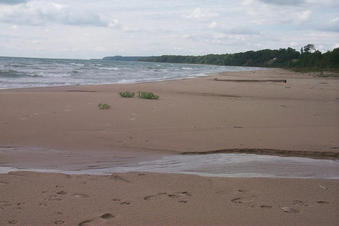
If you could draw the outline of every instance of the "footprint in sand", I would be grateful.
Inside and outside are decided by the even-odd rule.
[[[247,195],[249,196],[244,196],[238,197],[231,199],[231,202],[237,204],[243,204],[247,205],[251,207],[252,207],[256,206],[254,204],[254,200],[255,202],[256,196],[254,195]]]
[[[260,205],[260,208],[267,209],[271,209],[273,207],[269,205]]]
[[[112,200],[112,201],[117,202],[121,203],[119,204],[122,205],[128,205],[132,204],[128,201],[122,201],[121,199],[115,198],[113,199]]]
[[[115,216],[110,213],[106,213],[104,214],[99,217],[98,217],[91,219],[83,221],[78,224],[78,226],[84,226],[99,225],[104,223],[114,218]]]
[[[124,181],[122,182],[130,183],[130,181],[118,175],[111,175],[110,178],[116,181]]]
[[[231,202],[235,204],[239,204],[246,205],[252,208],[256,206],[255,203],[255,201],[257,197],[256,195],[252,194],[247,190],[243,189],[238,189],[236,192],[236,193],[238,197],[231,199]],[[265,206],[267,205],[261,205],[264,206],[260,208],[269,208]]]
[[[11,224],[17,224],[17,220],[9,220],[8,223]]]
[[[47,203],[43,202],[39,202],[39,206],[42,207],[47,207]]]
[[[56,193],[56,194],[61,195],[66,195],[68,193],[62,190],[57,192]]]
[[[153,200],[157,198],[159,196],[155,195],[147,195],[149,196],[145,196],[144,199],[144,200],[148,201],[149,200]]]
[[[17,203],[16,204],[16,209],[22,209],[22,206],[26,203],[24,202],[19,202]]]
[[[73,197],[78,198],[89,198],[90,196],[86,194],[80,193],[76,193],[72,194]]]
[[[299,210],[295,209],[296,208],[286,207],[280,207],[281,210],[286,213],[299,213]]]
[[[328,201],[320,200],[316,202],[319,204],[329,204],[329,202]]]
[[[328,188],[322,185],[319,185],[320,188],[324,190],[327,190]]]
[[[64,224],[64,221],[62,220],[58,220],[54,221],[54,224]]]
[[[122,202],[121,201],[120,205],[130,205],[130,202],[126,201]]]
[[[47,200],[50,201],[60,201],[63,199],[57,195],[52,195],[48,197]]]
[[[10,204],[9,201],[0,201],[0,209],[3,209],[7,207],[12,206],[11,202]]]
[[[180,192],[170,193],[162,192],[155,194],[157,195],[152,195],[146,196],[145,195],[144,200],[157,200],[167,198],[175,199],[180,203],[186,203],[188,202],[187,198],[192,196],[189,192],[185,191],[184,192]]]
[[[293,203],[293,205],[300,206],[308,206],[308,204],[300,200],[294,200]]]

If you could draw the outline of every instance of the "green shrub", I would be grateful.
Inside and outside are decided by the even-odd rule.
[[[135,96],[135,93],[134,92],[124,91],[125,92],[121,92],[119,93],[121,97],[127,98],[131,98]]]
[[[106,110],[110,108],[110,105],[106,104],[100,104],[102,103],[98,104],[98,108],[101,110]]]
[[[138,96],[140,97],[138,98],[149,99],[159,99],[159,96],[156,95],[151,92],[139,92]]]

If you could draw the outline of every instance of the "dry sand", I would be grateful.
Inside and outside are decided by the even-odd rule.
[[[0,145],[4,148],[16,147],[64,150],[79,153],[101,153],[130,150],[134,152],[151,150],[158,153],[206,152],[219,150],[228,151],[262,152],[271,154],[310,155],[317,157],[338,158],[339,148],[339,79],[319,78],[278,69],[262,71],[244,72],[229,72],[214,76],[192,79],[151,83],[5,90],[0,90]],[[337,225],[339,221],[338,210],[338,180],[264,179],[242,179],[208,178],[184,175],[138,174],[134,173],[109,176],[73,176],[57,174],[42,174],[18,172],[0,175],[0,224],[37,225],[51,225],[55,224],[76,225],[82,222],[97,225],[101,224],[178,225],[182,224],[199,225]],[[160,96],[160,100],[127,99],[119,97],[118,92],[123,90],[138,91],[152,91]],[[219,80],[234,79],[280,79],[286,79],[288,83],[274,82],[253,82],[215,81],[216,76]],[[0,164],[18,161],[34,161],[28,157],[0,155]],[[106,103],[112,106],[110,110],[98,110],[98,103]]]
[[[141,173],[115,174],[108,176],[100,176],[49,174],[44,174],[19,172],[0,175],[0,225],[8,225],[12,224],[23,225],[270,225],[338,225],[338,180],[268,179],[237,179],[215,178],[181,175],[145,174]]]
[[[247,72],[230,72],[217,76],[222,79],[287,79],[287,83],[246,83],[215,81],[215,76],[184,80],[137,84],[69,87],[41,88],[9,90],[0,90],[0,141],[1,145],[29,146],[73,150],[111,150],[115,148],[139,148],[178,152],[196,152],[238,148],[242,149],[249,148],[331,152],[339,153],[339,91],[339,80],[314,77],[277,69],[272,70]],[[141,90],[155,92],[161,98],[155,101],[136,98],[128,99],[119,97],[118,92],[124,90],[137,91]],[[106,103],[112,106],[110,110],[98,110],[98,103]]]

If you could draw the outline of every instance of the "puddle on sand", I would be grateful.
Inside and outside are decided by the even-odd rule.
[[[95,157],[91,155],[87,156],[82,153],[76,154],[72,153],[72,156],[66,155],[62,152],[49,153],[47,157],[41,158],[42,152],[37,152],[41,159],[36,159],[28,164],[27,161],[25,163],[18,161],[14,163],[7,162],[6,164],[0,163],[0,173],[7,173],[13,171],[18,171],[51,172],[71,174],[83,174],[106,175],[114,173],[137,172],[170,173],[187,174],[191,174],[203,176],[224,177],[260,177],[283,178],[314,178],[339,179],[339,160],[328,160],[294,157],[285,157],[265,155],[245,154],[216,154],[194,155],[169,155],[165,156],[148,152],[142,152],[142,155],[128,152],[119,152],[99,153],[95,153]],[[52,164],[50,157],[54,155],[59,155],[58,164]],[[66,156],[65,158],[59,156]]]
[[[218,154],[196,155],[181,155],[165,156],[160,159],[151,161],[141,162],[136,166],[124,167],[118,167],[112,168],[116,172],[125,172],[138,171],[164,173],[177,173],[192,174],[204,176],[225,177],[262,177],[285,178],[316,178],[339,179],[339,160],[328,160],[294,157],[284,157],[267,155],[241,154],[236,153],[234,154]]]

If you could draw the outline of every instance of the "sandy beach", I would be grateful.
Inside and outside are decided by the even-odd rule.
[[[142,157],[144,153],[159,155],[178,153],[236,152],[296,156],[330,159],[339,159],[339,79],[321,78],[308,74],[302,74],[279,69],[269,69],[260,71],[230,72],[198,78],[148,83],[89,86],[58,87],[0,90],[0,149],[0,162],[1,166],[34,164],[38,161],[62,165],[62,159],[48,150],[58,150],[76,154],[87,160],[92,156],[106,157],[113,153],[130,153]],[[224,178],[202,177],[189,175],[138,173],[116,174],[108,176],[71,175],[25,172],[14,172],[0,175],[0,225],[16,224],[21,225],[237,225],[337,225],[339,221],[338,209],[339,193],[339,181],[323,179]],[[120,98],[119,91],[152,91],[161,97],[157,100],[147,100],[136,98]],[[38,159],[36,155],[7,151],[17,148],[29,151],[45,151]],[[109,104],[111,108],[103,111],[98,108],[99,103]],[[255,82],[233,80],[260,80]],[[263,80],[281,80],[276,82]]]
[[[215,178],[181,175],[146,174],[142,173],[116,174],[109,176],[89,176],[85,175],[75,176],[56,174],[43,174],[20,172],[0,175],[1,198],[0,203],[0,225],[153,225],[338,225],[338,180],[259,179]]]

